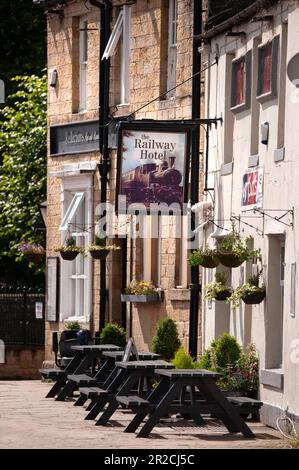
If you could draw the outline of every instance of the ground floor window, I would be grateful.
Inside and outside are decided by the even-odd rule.
[[[85,177],[65,178],[62,185],[62,222],[60,227],[62,244],[69,237],[74,237],[77,246],[84,250],[92,241],[92,225],[93,227],[92,212],[93,208],[92,201],[92,184],[91,177],[87,176]],[[81,253],[72,261],[66,261],[62,260],[61,273],[61,320],[70,320],[75,319],[82,322],[89,321],[91,313],[92,297],[92,264],[90,259],[85,253]]]

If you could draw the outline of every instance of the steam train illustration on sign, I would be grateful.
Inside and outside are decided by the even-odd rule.
[[[183,192],[183,187],[181,186],[182,178],[181,172],[175,168],[175,157],[168,157],[168,161],[159,161],[159,163],[149,163],[138,166],[122,175],[122,194],[127,196],[127,206],[134,203],[142,203],[147,206],[150,204],[159,204],[163,203],[168,205],[176,203],[182,206]]]

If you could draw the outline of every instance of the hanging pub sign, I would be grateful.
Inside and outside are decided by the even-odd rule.
[[[191,131],[195,124],[186,122],[136,121],[134,122],[120,122],[118,132],[118,159],[117,178],[116,207],[118,211],[130,213],[130,208],[135,208],[139,206],[148,212],[156,210],[167,213],[171,207],[171,212],[182,212],[184,205],[188,199],[188,184]]]
[[[241,210],[251,210],[255,208],[262,208],[263,204],[263,187],[264,169],[265,168],[261,167],[246,169],[243,175],[242,186]]]

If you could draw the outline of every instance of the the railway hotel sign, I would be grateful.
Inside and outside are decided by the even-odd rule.
[[[190,126],[179,124],[146,123],[135,121],[135,123],[120,123],[119,134],[117,192],[121,199],[125,198],[125,203],[121,205],[127,209],[141,203],[148,211],[154,207],[164,208],[176,205],[180,211],[186,201],[188,180],[190,145],[190,140],[189,136]]]
[[[99,151],[99,121],[87,121],[83,122],[52,126],[50,129],[50,149],[51,155],[57,155],[72,154],[90,152]]]

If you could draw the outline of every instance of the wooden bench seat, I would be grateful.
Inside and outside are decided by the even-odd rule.
[[[97,381],[92,377],[86,374],[80,374],[76,375],[72,374],[68,374],[70,375],[67,375],[67,379],[71,381],[76,384],[77,387],[80,387],[96,385],[97,383]]]
[[[40,369],[39,371],[42,376],[44,379],[59,380],[64,380],[67,378],[67,374],[64,370],[54,369]]]

